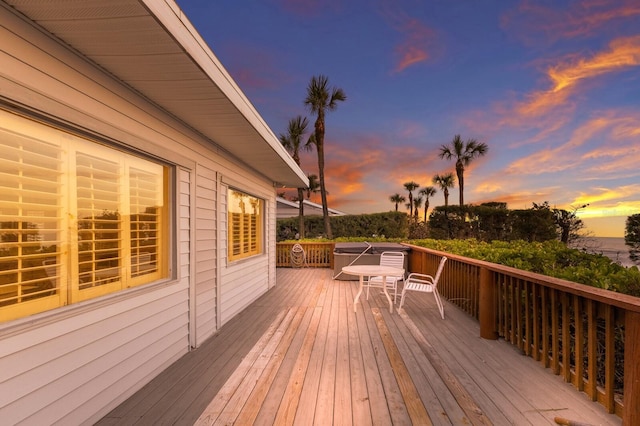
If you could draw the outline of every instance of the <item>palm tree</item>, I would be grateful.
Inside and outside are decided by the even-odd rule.
[[[433,183],[439,186],[442,191],[444,195],[445,209],[448,207],[449,188],[453,188],[455,184],[455,179],[452,172],[446,174],[440,175],[435,175],[433,178]]]
[[[312,113],[316,113],[317,117],[314,126],[314,132],[308,143],[314,144],[317,150],[320,187],[322,202],[324,226],[327,238],[332,239],[332,234],[328,211],[327,196],[324,173],[324,146],[325,124],[325,114],[326,110],[332,111],[336,109],[338,101],[346,101],[346,95],[342,89],[334,87],[328,88],[328,78],[322,74],[318,76],[313,76],[307,88],[307,96],[304,103]]]
[[[291,154],[293,159],[298,166],[300,166],[299,150],[310,150],[310,146],[302,143],[302,137],[305,132],[308,125],[308,121],[306,117],[297,116],[289,121],[286,134],[280,134],[279,139],[284,148]],[[304,238],[304,188],[297,188],[298,195],[297,200],[299,203],[299,226],[298,224],[300,238]]]
[[[413,199],[414,213],[414,219],[416,223],[418,222],[419,212],[420,209],[422,205],[422,201],[423,201],[422,197],[417,197]]]
[[[488,152],[488,146],[484,143],[480,143],[475,139],[468,139],[464,144],[459,134],[455,136],[449,145],[441,145],[439,157],[448,160],[455,158],[456,162],[455,167],[459,185],[459,200],[460,206],[464,206],[464,173],[465,169],[470,163],[474,159],[478,157],[483,156]]]
[[[410,181],[405,183],[404,184],[405,189],[409,192],[408,201],[408,206],[410,209],[410,217],[413,217],[413,196],[412,191],[416,190],[420,185],[414,181]]]
[[[429,206],[429,198],[433,196],[438,191],[432,186],[427,186],[419,191],[419,194],[425,197],[424,212],[424,220],[426,223],[427,219],[427,213]]]
[[[318,193],[319,191],[320,186],[318,180],[318,176],[314,174],[310,174],[308,175],[307,176],[309,181],[309,185],[307,189],[306,190],[306,199],[310,199],[312,193]]]
[[[404,196],[401,195],[397,193],[391,196],[390,197],[390,201],[394,203],[395,203],[395,210],[397,213],[398,209],[398,205],[406,200]]]

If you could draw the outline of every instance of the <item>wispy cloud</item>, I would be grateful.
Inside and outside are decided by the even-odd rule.
[[[400,44],[396,46],[395,54],[397,62],[393,72],[399,73],[411,66],[428,60],[430,56],[427,48],[434,37],[434,33],[431,29],[424,25],[416,19],[407,19],[398,28],[404,35],[404,39]]]
[[[398,2],[392,2],[386,1],[381,3],[380,14],[390,27],[400,34],[402,40],[395,46],[394,53],[395,64],[393,68],[393,73],[399,73],[414,65],[427,61],[432,57],[431,51],[434,47],[436,34],[434,30],[419,20],[413,17],[401,9]]]
[[[552,43],[562,39],[570,39],[589,36],[595,33],[601,34],[607,30],[615,30],[616,26],[627,19],[640,16],[640,4],[635,0],[588,0],[577,2],[570,2],[568,7],[564,9],[557,7],[548,7],[535,0],[523,0],[517,7],[504,14],[501,18],[501,27],[509,33],[528,44],[535,45],[542,43]]]
[[[518,119],[529,119],[545,115],[567,106],[571,97],[575,92],[578,85],[583,81],[614,72],[619,71],[640,65],[640,36],[617,39],[611,42],[606,50],[587,57],[572,57],[561,61],[555,65],[549,67],[545,72],[551,87],[546,89],[532,92],[525,96],[524,100],[516,103],[513,110],[517,115]]]
[[[595,117],[586,121],[576,128],[565,142],[541,149],[514,161],[505,168],[506,173],[512,175],[538,175],[548,173],[556,173],[568,170],[578,170],[586,176],[597,176],[602,179],[606,173],[613,172],[617,174],[626,171],[638,171],[636,159],[640,153],[640,126],[638,122],[640,114],[636,111],[609,111],[593,113]]]

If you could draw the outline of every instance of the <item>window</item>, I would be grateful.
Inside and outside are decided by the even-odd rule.
[[[228,214],[228,256],[231,261],[259,254],[262,252],[262,230],[263,216],[262,218],[263,201],[260,199],[234,189],[229,189],[227,206]]]
[[[5,112],[0,112],[0,322],[22,317],[155,281],[168,276],[168,167],[131,154],[108,147]]]

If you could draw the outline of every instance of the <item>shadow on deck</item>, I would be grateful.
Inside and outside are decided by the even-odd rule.
[[[352,302],[358,287],[357,281],[333,281],[330,269],[278,269],[277,285],[231,321],[198,349],[186,355],[101,420],[98,424],[261,424],[341,425],[394,424],[509,424],[526,425],[555,424],[555,417],[590,425],[620,425],[622,420],[604,409],[509,344],[480,339],[478,322],[445,301],[445,320],[441,320],[433,297],[428,294],[416,294],[406,301],[402,312],[389,313],[386,297],[374,289],[368,301],[362,297],[355,314]]]

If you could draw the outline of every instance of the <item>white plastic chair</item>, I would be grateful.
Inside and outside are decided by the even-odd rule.
[[[385,251],[381,253],[379,266],[389,266],[404,269],[404,252]],[[386,280],[387,291],[393,289],[393,303],[396,304],[397,290],[397,283],[404,280],[404,275],[398,276],[385,276]],[[365,285],[367,286],[367,299],[368,301],[370,287],[383,287],[382,276],[373,276],[368,279]]]
[[[445,319],[443,304],[437,289],[437,285],[447,259],[446,257],[442,257],[435,276],[427,275],[429,274],[411,273],[408,277],[402,291],[400,303],[398,310],[402,308],[405,299],[406,293],[412,291],[416,292],[433,293],[442,319]]]

